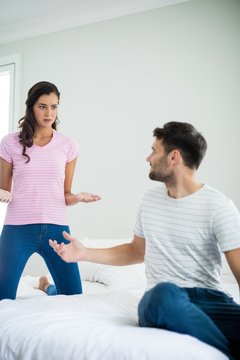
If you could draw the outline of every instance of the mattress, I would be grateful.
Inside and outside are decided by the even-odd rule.
[[[121,267],[81,262],[79,267],[83,284],[83,294],[71,296],[48,296],[43,292],[37,289],[38,277],[27,276],[21,277],[16,300],[4,300],[0,302],[0,360],[7,360],[115,360],[227,360],[226,356],[216,349],[190,336],[176,333],[161,329],[147,328],[138,327],[137,306],[146,286],[145,269],[143,264],[134,265]],[[239,302],[239,291],[235,280],[230,278],[228,269],[224,273],[225,277],[224,289],[233,296],[235,300]],[[126,241],[121,240],[105,241],[84,239],[85,246],[99,247],[114,246]],[[48,274],[50,283],[51,278]]]
[[[29,278],[21,280],[19,295],[16,300],[4,300],[0,302],[0,360],[44,360],[48,359],[69,360],[178,360],[227,360],[227,357],[216,349],[192,337],[160,329],[146,328],[139,328],[137,318],[137,306],[142,293],[142,289],[106,289],[103,284],[84,283],[83,287],[89,291],[82,295],[66,296],[62,295],[54,296],[47,296],[42,292],[32,288],[32,293],[26,292],[27,284],[23,290],[24,281],[29,284]]]

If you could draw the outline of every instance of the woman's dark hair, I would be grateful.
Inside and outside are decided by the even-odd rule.
[[[26,148],[33,146],[33,137],[35,132],[36,124],[35,118],[33,112],[33,106],[42,95],[55,93],[60,101],[60,93],[55,85],[49,82],[45,81],[41,81],[32,86],[28,92],[28,96],[26,102],[26,109],[25,116],[18,121],[20,130],[19,136],[20,140],[18,141],[23,145],[22,155],[27,158],[26,164],[30,161],[30,157],[26,153]],[[53,129],[57,130],[57,125],[59,121],[57,117],[52,125]]]
[[[191,124],[182,122],[168,122],[162,128],[158,128],[154,129],[153,134],[157,139],[162,140],[162,143],[167,154],[168,153],[175,149],[179,150],[182,156],[185,165],[192,169],[194,168],[198,168],[205,154],[207,147],[206,141],[202,135]]]

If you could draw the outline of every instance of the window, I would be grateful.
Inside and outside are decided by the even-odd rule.
[[[19,55],[14,55],[8,57],[0,58],[0,120],[0,139],[8,133],[13,131],[14,127],[14,122],[17,122],[17,118],[19,117],[19,106],[18,108],[19,100],[19,77],[20,59]],[[4,216],[6,209],[6,204],[0,203],[0,231],[4,220]]]
[[[1,120],[0,125],[0,136],[1,138],[9,132],[11,114],[10,114],[13,108],[12,105],[13,98],[12,93],[12,88],[11,83],[13,75],[13,65],[7,65],[3,66],[0,66],[0,102],[1,100],[0,115]]]

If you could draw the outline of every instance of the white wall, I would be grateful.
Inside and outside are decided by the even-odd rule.
[[[23,111],[27,91],[36,81],[48,80],[56,83],[62,93],[60,115],[61,125],[59,130],[75,138],[79,143],[81,154],[77,167],[73,190],[97,192],[104,197],[100,203],[78,205],[69,209],[69,221],[73,233],[80,237],[119,238],[131,236],[138,204],[144,191],[149,187],[157,185],[148,180],[149,167],[145,160],[152,143],[152,129],[169,121],[185,121],[193,123],[205,136],[209,145],[207,156],[199,171],[200,179],[228,195],[240,208],[240,169],[238,157],[240,148],[239,143],[240,123],[239,119],[240,69],[240,2],[236,0],[192,0],[184,3],[125,17],[80,27],[2,46],[0,50],[0,56],[16,53],[22,54],[22,97]]]

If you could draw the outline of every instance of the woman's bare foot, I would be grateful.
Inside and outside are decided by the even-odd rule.
[[[41,290],[42,291],[46,292],[47,289],[50,284],[46,276],[41,276],[39,279],[39,283],[37,289]]]

